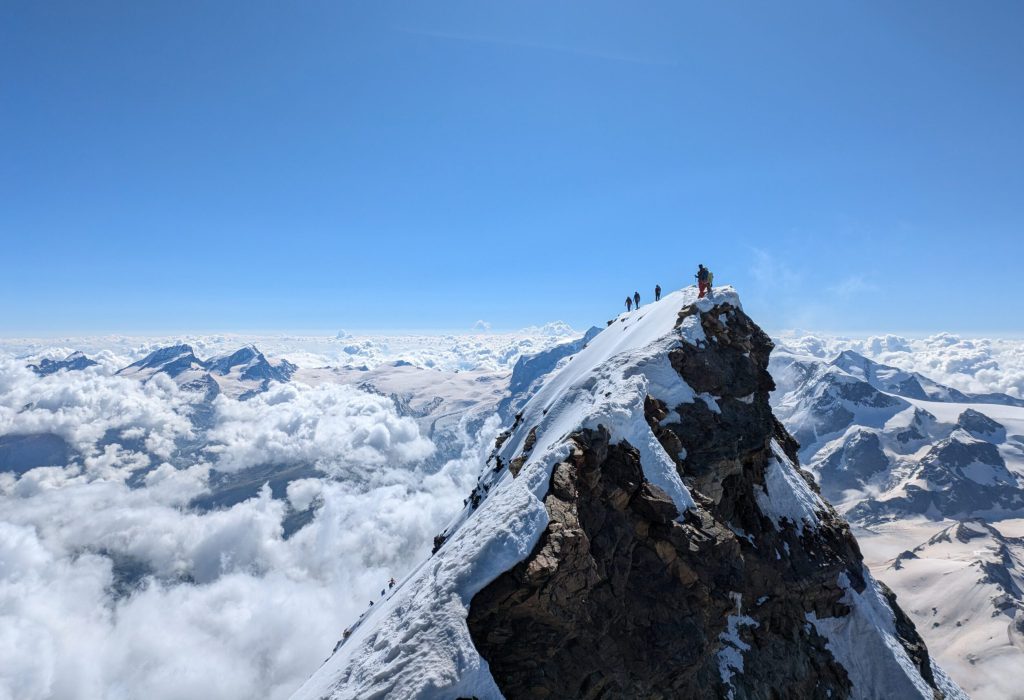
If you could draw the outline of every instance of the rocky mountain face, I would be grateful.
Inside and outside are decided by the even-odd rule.
[[[873,361],[852,350],[846,350],[838,355],[831,364],[860,379],[883,392],[907,398],[940,402],[963,403],[976,403],[1024,407],[1024,400],[1001,393],[969,394],[941,384],[917,372],[909,372]]]
[[[1024,604],[1019,593],[1024,527],[1024,414],[1017,399],[1003,395],[967,395],[922,376],[875,363],[854,352],[843,352],[830,362],[783,351],[774,353],[771,369],[779,385],[772,398],[777,413],[790,430],[803,439],[800,454],[826,496],[852,524],[875,574],[892,585],[928,643],[957,681],[979,700],[1012,697],[1018,688],[1000,679],[1024,662]]]
[[[868,523],[916,515],[962,519],[996,511],[1024,514],[1024,479],[1018,468],[1008,468],[1008,461],[1019,467],[1024,465],[1024,450],[1004,426],[972,406],[988,409],[989,404],[956,403],[951,399],[968,396],[923,377],[875,363],[848,350],[829,363],[782,355],[772,361],[772,370],[781,385],[772,398],[776,411],[800,443],[800,456],[815,476],[823,493],[855,522]],[[1002,411],[1015,411],[1015,403],[1007,401]],[[944,413],[942,421],[932,411]]]
[[[158,349],[136,362],[120,370],[118,374],[134,377],[144,381],[159,373],[172,377],[185,389],[202,393],[210,400],[223,390],[236,399],[245,400],[267,389],[271,382],[288,382],[298,367],[284,359],[272,364],[255,346],[246,346],[228,355],[204,360],[197,357],[191,345],[182,344]]]
[[[547,378],[504,433],[462,515],[438,539],[436,552],[390,599],[362,619],[295,698],[416,697],[596,698],[965,697],[938,666],[891,592],[872,578],[846,523],[817,493],[811,478],[797,467],[798,445],[772,413],[768,398],[775,385],[767,370],[772,342],[743,311],[735,294],[726,289],[703,301],[687,289],[619,318]]]
[[[62,370],[73,371],[78,371],[97,364],[96,362],[81,352],[73,352],[61,360],[55,360],[48,358],[44,358],[37,364],[32,364],[28,367],[39,376],[47,376]]]

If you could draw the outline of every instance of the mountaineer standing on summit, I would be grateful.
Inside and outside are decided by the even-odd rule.
[[[627,312],[630,312],[632,307],[632,298],[628,296],[627,295],[625,302]]]
[[[703,298],[706,294],[710,294],[711,290],[711,285],[713,277],[711,272],[700,263],[696,277],[698,282],[699,292],[698,298]]]
[[[655,298],[656,302],[660,301],[661,291],[662,291],[660,285],[656,284],[655,291],[654,289],[655,294]]]
[[[633,296],[634,306],[638,309],[639,309],[640,303],[640,296],[638,291],[635,291]]]

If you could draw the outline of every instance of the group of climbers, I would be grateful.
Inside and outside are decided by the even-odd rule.
[[[698,282],[699,294],[698,298],[703,298],[712,292],[713,273],[701,264],[698,266],[698,271],[695,276]],[[625,305],[628,313],[635,307],[639,310],[640,302],[640,295],[637,290],[632,296],[627,296],[625,300]],[[656,285],[654,289],[655,301],[660,301],[661,293],[661,289],[660,285]]]
[[[396,581],[392,576],[388,583],[387,589],[381,589],[380,596],[383,598],[385,595],[387,590],[393,589],[396,585]],[[369,607],[372,607],[374,605],[374,601],[370,599],[369,603]]]

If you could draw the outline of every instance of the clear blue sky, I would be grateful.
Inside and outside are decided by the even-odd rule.
[[[468,328],[479,318],[508,329],[559,318],[581,327],[612,317],[628,292],[688,284],[699,261],[739,288],[749,311],[768,329],[1021,334],[1024,305],[1024,2],[385,2],[42,2],[11,0],[0,6],[0,335],[122,331]]]

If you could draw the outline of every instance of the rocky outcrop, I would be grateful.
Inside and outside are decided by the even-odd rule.
[[[773,497],[768,483],[784,461],[795,460],[798,446],[771,413],[767,395],[775,387],[766,369],[772,342],[740,309],[724,304],[707,311],[684,307],[679,320],[698,313],[707,342],[683,345],[669,354],[671,366],[699,397],[674,407],[649,397],[645,406],[646,420],[696,502],[682,517],[672,499],[645,479],[639,451],[627,441],[612,442],[603,427],[573,433],[569,457],[554,466],[544,504],[550,520],[532,554],[474,595],[467,622],[474,642],[505,698],[687,698],[864,697],[816,627],[807,621],[851,616],[851,596],[859,596],[869,585],[856,542],[833,509],[812,495],[810,477],[796,484],[815,505],[809,518],[780,517],[765,504]],[[940,698],[925,645],[890,596],[892,625],[908,659]]]
[[[819,483],[823,493],[831,502],[839,499],[845,490],[863,488],[871,478],[877,474],[887,472],[891,465],[883,450],[878,435],[871,431],[859,429],[852,430],[818,462]]]
[[[49,358],[45,358],[40,361],[38,365],[34,364],[27,365],[29,369],[39,376],[48,376],[60,371],[80,371],[92,366],[99,364],[81,352],[76,351],[68,355],[62,360],[54,360]]]
[[[1004,441],[1006,437],[1006,430],[1003,425],[976,410],[968,408],[959,415],[956,425],[978,439],[995,443]]]
[[[934,445],[920,461],[906,482],[884,499],[865,501],[852,508],[848,513],[849,517],[859,522],[872,523],[912,514],[925,514],[931,517],[967,518],[976,513],[996,510],[1007,511],[1019,511],[1024,509],[1024,491],[1017,476],[1009,470],[996,445],[975,438],[963,429],[958,429],[948,438]]]

